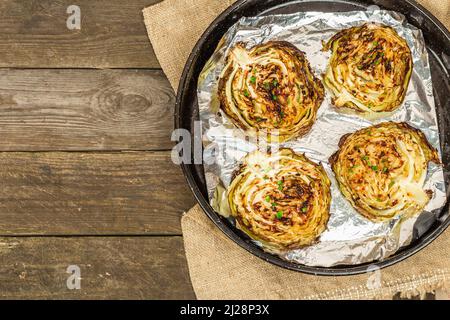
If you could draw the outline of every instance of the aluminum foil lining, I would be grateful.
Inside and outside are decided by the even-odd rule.
[[[328,93],[318,112],[317,119],[310,133],[303,137],[284,143],[279,147],[289,147],[297,152],[304,153],[312,160],[323,164],[332,183],[332,192],[331,215],[327,229],[321,236],[317,244],[280,254],[283,259],[310,266],[328,267],[342,264],[351,265],[382,260],[395,253],[401,247],[410,243],[414,233],[423,232],[437,216],[440,208],[446,203],[446,197],[443,171],[441,166],[430,164],[426,181],[425,188],[433,190],[433,197],[421,215],[407,219],[395,219],[382,223],[374,223],[364,218],[356,212],[340,192],[328,162],[329,156],[337,150],[338,142],[341,136],[373,124],[385,121],[405,121],[413,126],[422,130],[430,142],[441,154],[437,121],[428,57],[422,31],[407,23],[403,15],[392,11],[377,10],[333,13],[315,12],[301,12],[294,14],[242,18],[226,32],[215,52],[205,66],[199,78],[198,87],[198,102],[203,135],[205,173],[210,203],[218,213],[234,221],[230,216],[225,194],[233,173],[238,168],[240,160],[248,153],[256,149],[257,145],[246,139],[244,133],[235,127],[220,109],[217,97],[218,81],[228,50],[238,42],[246,43],[248,48],[272,40],[284,40],[292,43],[305,53],[316,75],[320,76],[324,72],[330,53],[321,51],[322,41],[326,41],[342,29],[360,25],[369,21],[382,23],[393,27],[407,42],[412,52],[414,68],[405,100],[402,106],[390,116],[381,119],[370,121],[357,116],[339,113],[332,107]]]

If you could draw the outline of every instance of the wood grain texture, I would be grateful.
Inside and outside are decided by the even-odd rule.
[[[179,167],[172,163],[169,152],[133,152],[99,153],[58,152],[28,153],[5,152],[0,154],[0,235],[96,235],[109,234],[134,235],[138,234],[149,235],[153,234],[176,235],[181,234],[180,225],[181,214],[193,206],[194,201]]]
[[[11,70],[2,69],[0,73],[0,151],[72,150],[151,150],[170,149],[173,144],[170,140],[173,124],[173,113],[175,102],[174,93],[165,77],[161,71],[143,70]]]
[[[182,237],[83,237],[79,238],[45,237],[43,238],[0,238],[0,298],[35,299],[195,299],[190,282],[186,262],[183,251]],[[81,274],[80,289],[68,290],[66,283],[70,274],[65,272],[70,264],[79,266]]]
[[[55,68],[87,67],[102,68],[159,68],[158,63],[147,36],[141,10],[146,7],[160,0],[79,0],[75,1],[69,0],[1,0],[0,5],[0,47],[0,67]],[[81,11],[81,30],[68,30],[66,23],[69,16],[67,8],[74,4],[79,6]]]

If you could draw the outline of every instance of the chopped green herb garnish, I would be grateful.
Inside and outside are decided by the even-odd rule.
[[[354,173],[354,169],[358,168],[360,166],[358,165],[354,165],[350,167],[349,172],[350,173]]]
[[[372,165],[374,166],[371,166],[371,169],[375,171],[378,171],[378,167],[376,165]]]
[[[272,203],[271,204],[272,207],[276,207],[277,205],[278,204],[274,202]]]
[[[270,84],[267,82],[266,81],[263,85],[266,90],[270,90]]]
[[[377,46],[378,44],[377,40],[376,42],[375,40],[373,43],[373,46]]]
[[[361,157],[362,160],[367,161],[368,159],[368,157],[369,156],[365,155]]]
[[[388,168],[386,167],[383,168],[383,173],[386,173],[388,170]]]
[[[256,78],[257,77],[253,76],[250,78],[250,82],[253,84],[257,83],[256,82]]]
[[[265,200],[266,202],[270,202],[271,200],[270,196],[267,195],[265,198]]]
[[[277,182],[278,186],[278,190],[282,191],[283,189],[283,180],[282,182],[281,180]]]
[[[390,188],[394,185],[395,181],[394,180],[390,180],[392,181],[389,183],[389,188]]]
[[[278,81],[277,80],[273,80],[272,84],[273,84],[274,87],[277,87],[278,85]]]
[[[276,216],[279,220],[280,219],[283,217],[283,211],[278,211]]]
[[[249,90],[244,90],[243,94],[244,94],[245,97],[249,97],[250,95],[248,91]]]
[[[306,212],[307,211],[307,207],[303,207],[302,210],[302,212]]]
[[[276,101],[277,100],[277,96],[276,95],[272,95],[272,99]]]

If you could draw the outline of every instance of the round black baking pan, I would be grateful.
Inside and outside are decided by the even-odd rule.
[[[197,87],[197,79],[204,65],[211,56],[223,34],[236,22],[242,17],[275,14],[286,14],[303,11],[338,12],[358,10],[365,10],[370,6],[375,5],[383,9],[396,11],[405,15],[409,23],[421,29],[424,35],[428,52],[431,69],[435,102],[438,115],[438,121],[446,187],[448,198],[450,165],[450,80],[450,33],[435,17],[416,2],[409,0],[402,1],[374,0],[329,1],[249,0],[242,0],[235,3],[214,20],[201,37],[195,46],[186,63],[180,82],[178,90],[175,115],[175,127],[187,129],[193,134],[194,121],[198,120]],[[257,246],[244,234],[233,226],[213,210],[208,201],[203,166],[192,164],[182,164],[182,168],[191,189],[202,208],[219,229],[240,246],[262,259],[273,264],[289,269],[317,275],[347,275],[363,273],[376,267],[383,268],[404,260],[424,248],[440,235],[450,225],[449,207],[448,200],[443,209],[436,212],[420,215],[420,222],[415,230],[412,243],[385,260],[373,262],[369,264],[349,265],[330,267],[311,267],[283,260],[277,256],[265,252]]]

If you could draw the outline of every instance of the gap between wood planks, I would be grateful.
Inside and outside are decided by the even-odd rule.
[[[0,151],[81,151],[170,150],[174,144],[171,139],[175,101],[175,95],[162,71],[150,70],[123,69],[119,70],[45,69],[40,70],[26,69],[22,70],[14,69],[9,70],[1,69],[0,77]]]
[[[0,152],[0,179],[2,183],[0,190],[0,235],[7,235],[129,235],[181,235],[180,220],[181,214],[193,206],[195,202],[179,167],[172,163],[169,150],[164,152],[90,152]]]
[[[87,0],[77,0],[74,4],[73,0],[45,1],[21,0],[23,1],[3,0],[0,4],[0,27],[2,31],[0,35],[0,67],[40,68],[44,67],[69,68],[90,67],[103,68],[159,68],[159,64],[148,39],[142,15],[142,9],[160,0],[99,0],[95,1]],[[81,29],[70,30],[67,26],[67,8],[75,4],[80,8],[81,18]]]
[[[194,299],[195,295],[191,286],[181,237],[83,237],[79,238],[65,237],[60,238],[44,237],[22,238],[0,238],[0,298],[67,299]],[[67,272],[69,266],[79,271],[79,289],[69,288],[67,282],[72,274]]]

